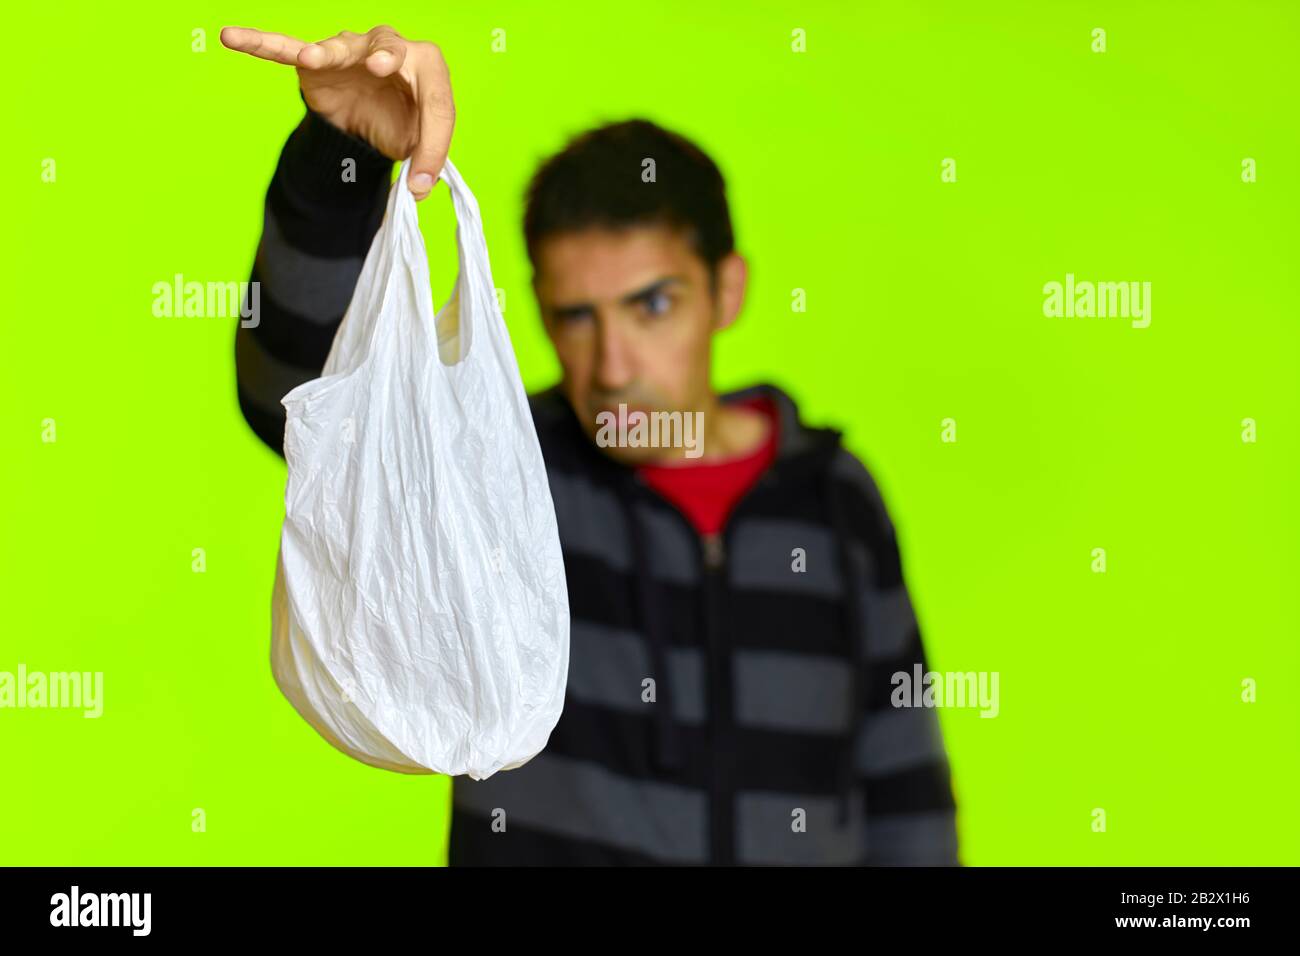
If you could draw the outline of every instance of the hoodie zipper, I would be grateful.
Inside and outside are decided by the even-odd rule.
[[[701,535],[675,504],[651,489],[649,493],[665,505],[670,512],[698,542],[703,572],[702,586],[707,690],[707,716],[710,738],[711,765],[709,769],[708,807],[710,860],[712,865],[730,866],[735,864],[735,781],[732,762],[734,755],[734,716],[733,649],[726,631],[727,573],[728,551],[726,532],[746,509],[757,489],[773,481],[775,462],[733,506],[722,531]],[[645,482],[638,478],[636,482],[645,488]]]
[[[704,572],[704,615],[708,689],[708,702],[711,761],[709,795],[709,820],[710,857],[715,865],[733,865],[735,857],[734,783],[731,764],[734,747],[732,722],[733,712],[732,649],[726,631],[726,542],[721,532],[699,536]]]
[[[735,864],[735,835],[734,718],[733,649],[726,631],[727,568],[728,552],[726,532],[749,506],[757,490],[773,482],[778,463],[774,461],[749,490],[733,505],[722,531],[701,535],[677,505],[653,489],[638,475],[634,483],[667,508],[698,543],[703,571],[703,594],[707,692],[707,713],[712,761],[710,766],[708,824],[711,865],[731,866]]]
[[[701,535],[677,505],[649,486],[640,475],[634,475],[633,484],[664,506],[698,542],[704,579],[703,584],[708,692],[707,717],[711,736],[712,764],[710,768],[708,824],[711,862],[716,865],[733,865],[735,860],[735,779],[732,763],[734,756],[734,697],[731,642],[726,635],[726,573],[728,557],[725,532],[748,507],[758,488],[773,483],[784,456],[779,448],[777,457],[754,485],[733,505],[723,532]]]

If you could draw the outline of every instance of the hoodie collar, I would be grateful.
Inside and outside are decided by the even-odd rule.
[[[775,464],[825,466],[827,460],[840,446],[843,434],[837,429],[808,426],[802,421],[796,403],[784,390],[770,383],[761,383],[749,387],[719,394],[719,401],[728,404],[743,402],[759,397],[769,398],[777,410],[779,430]],[[560,386],[556,384],[533,396],[535,415],[540,427],[552,427],[561,431],[578,452],[604,463],[597,469],[613,477],[635,470],[611,458],[593,444]]]

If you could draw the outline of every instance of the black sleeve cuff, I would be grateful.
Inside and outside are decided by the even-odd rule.
[[[309,108],[287,141],[281,158],[279,172],[300,198],[311,203],[327,203],[332,206],[368,208],[377,192],[387,193],[392,177],[393,161],[364,140],[348,133]],[[344,182],[343,177],[345,158],[356,162],[356,182]]]

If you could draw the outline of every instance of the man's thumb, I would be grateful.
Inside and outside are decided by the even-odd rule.
[[[451,134],[451,119],[425,111],[421,119],[420,137],[412,157],[408,185],[415,199],[422,200],[431,192],[447,158]]]

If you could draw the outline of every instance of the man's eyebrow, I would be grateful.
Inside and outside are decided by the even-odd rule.
[[[646,299],[658,292],[673,285],[685,284],[685,278],[676,274],[658,279],[644,287],[622,296],[620,300],[621,304],[630,305]],[[593,310],[594,306],[589,302],[553,307],[550,312],[557,318],[564,318],[584,313]]]
[[[684,277],[674,275],[661,278],[638,290],[623,296],[621,300],[622,304],[629,305],[648,298],[657,292],[674,284],[685,284]]]

